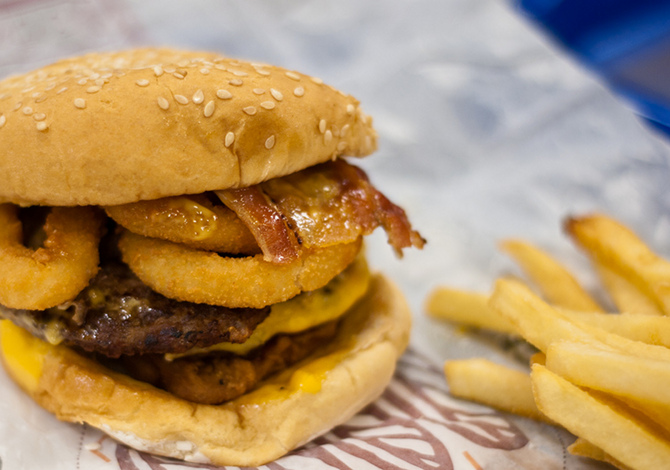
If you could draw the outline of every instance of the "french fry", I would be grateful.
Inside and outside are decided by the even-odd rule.
[[[655,315],[659,316],[663,315],[663,311],[659,308],[657,304],[642,292],[632,283],[622,275],[601,263],[596,262],[595,267],[606,290],[609,294],[617,307],[619,311],[632,314]]]
[[[587,440],[623,464],[636,469],[658,469],[667,467],[670,457],[670,440],[666,432],[640,416],[620,402],[595,393],[583,390],[540,365],[533,365],[531,376],[536,401],[539,409],[550,418],[577,436]]]
[[[545,298],[552,304],[569,309],[593,312],[603,312],[602,308],[582,287],[570,272],[560,263],[548,254],[536,247],[526,242],[518,240],[507,240],[500,244],[501,249],[511,255],[531,280],[540,290]]]
[[[670,263],[658,256],[628,228],[603,215],[594,215],[586,217],[569,219],[565,225],[565,229],[580,246],[598,263],[606,266],[626,279],[657,305],[666,315],[670,313]]]
[[[589,458],[611,464],[620,470],[634,470],[615,459],[601,449],[582,438],[578,438],[574,443],[567,447],[568,451],[572,454],[578,456]]]
[[[488,307],[488,295],[443,287],[434,290],[427,299],[426,310],[431,316],[474,327],[487,329],[510,334],[517,333],[514,325],[494,310]]]
[[[514,324],[488,305],[490,296],[474,292],[441,287],[434,290],[430,295],[426,303],[426,311],[431,316],[468,326],[510,334],[518,334]],[[621,313],[622,314],[599,314],[595,315],[590,312],[584,312],[565,309],[559,309],[566,318],[622,336],[632,340],[663,346],[670,348],[670,316]]]
[[[570,319],[594,327],[600,328],[607,331],[627,338],[633,340],[649,344],[664,346],[670,348],[670,317],[666,316],[654,315],[632,314],[627,313],[594,315],[583,312],[560,310],[564,315]]]
[[[571,318],[559,310],[553,308],[533,293],[524,285],[518,281],[502,279],[496,282],[496,286],[489,305],[515,324],[523,338],[545,353],[551,343],[561,341],[571,341],[587,343],[594,342],[599,342],[612,348],[644,358],[670,362],[670,349],[663,347],[631,340]]]
[[[548,369],[575,384],[598,390],[622,397],[664,405],[670,407],[670,360],[665,361],[639,357],[637,355],[611,348],[596,340],[588,342],[561,341],[550,344],[546,353],[546,365]]]
[[[453,396],[481,403],[503,411],[516,414],[545,422],[550,422],[537,408],[533,396],[531,382],[529,374],[494,363],[485,359],[448,360],[443,368],[450,388],[450,392]]]

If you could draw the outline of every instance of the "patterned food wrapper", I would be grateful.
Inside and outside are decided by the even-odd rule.
[[[441,367],[445,359],[483,356],[522,368],[527,354],[496,338],[465,333],[425,317],[422,303],[430,290],[440,284],[487,291],[495,277],[510,271],[511,263],[496,252],[495,241],[512,235],[528,238],[565,260],[591,290],[596,285],[585,262],[560,234],[559,221],[569,214],[597,210],[610,213],[635,228],[654,247],[668,246],[670,203],[665,189],[670,178],[670,152],[666,143],[656,138],[608,91],[562,55],[502,0],[388,0],[383,3],[354,0],[248,0],[243,2],[156,0],[10,0],[0,2],[0,75],[24,72],[71,54],[149,44],[221,51],[233,56],[274,63],[315,75],[361,99],[365,111],[374,116],[382,145],[377,155],[361,162],[377,186],[405,208],[428,243],[424,251],[409,250],[402,261],[394,259],[381,233],[375,233],[367,247],[371,264],[393,278],[405,292],[416,317],[410,350],[401,359],[396,376],[383,396],[342,426],[263,468],[274,469],[593,469],[609,467],[571,456],[565,449],[575,438],[563,430],[450,397]],[[61,423],[37,406],[0,371],[0,469],[107,470],[159,470],[212,467],[177,462],[131,450],[87,426]]]

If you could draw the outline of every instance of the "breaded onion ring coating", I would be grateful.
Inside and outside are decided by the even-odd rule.
[[[18,216],[18,207],[11,204],[1,204],[0,209],[0,264],[3,268],[0,272],[0,304],[10,308],[40,310],[52,307],[73,299],[87,286],[91,278],[97,273],[99,260],[98,246],[102,232],[103,220],[102,214],[92,207],[53,208],[47,217],[44,227],[46,238],[42,247],[32,250],[22,244],[23,228]]]
[[[362,245],[361,238],[352,243],[336,245],[331,247],[305,250],[298,260],[285,264],[275,264],[265,261],[262,255],[242,258],[225,257],[213,252],[202,251],[168,241],[144,237],[125,230],[118,242],[123,260],[144,283],[167,297],[179,300],[235,308],[260,308],[290,299],[302,292],[321,288],[353,262]]]
[[[233,211],[222,205],[215,205],[203,194],[198,195],[168,197],[159,199],[105,207],[105,211],[115,222],[134,233],[148,237],[164,239],[177,243],[182,243],[195,248],[226,253],[251,255],[260,253],[261,251],[255,239],[249,230]]]

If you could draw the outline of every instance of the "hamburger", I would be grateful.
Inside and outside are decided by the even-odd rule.
[[[422,247],[424,240],[411,226],[403,210],[386,198],[350,160],[374,152],[377,140],[371,119],[361,111],[358,101],[312,77],[278,67],[227,58],[217,54],[166,49],[141,49],[76,57],[0,82],[0,353],[7,372],[26,393],[61,420],[87,424],[136,449],[190,461],[236,466],[259,465],[277,458],[343,422],[381,394],[409,340],[410,314],[402,295],[384,276],[368,272],[361,239],[380,226],[398,255],[407,247]]]

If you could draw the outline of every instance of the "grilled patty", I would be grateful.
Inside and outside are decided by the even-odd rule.
[[[269,314],[270,309],[235,309],[173,300],[155,292],[141,282],[124,264],[112,262],[103,265],[100,271],[87,288],[73,301],[61,306],[41,311],[9,309],[0,305],[0,317],[8,319],[39,337],[110,357],[148,354],[183,353],[194,347],[206,347],[223,342],[242,343],[252,334],[254,330]]]

